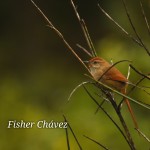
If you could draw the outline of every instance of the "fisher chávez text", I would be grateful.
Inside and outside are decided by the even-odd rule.
[[[54,128],[67,128],[67,122],[59,122],[52,120],[49,121],[45,120],[40,120],[36,122],[32,121],[28,121],[20,120],[21,121],[13,120],[9,120],[7,126],[7,128],[16,128],[16,129],[18,128],[27,129],[31,128],[36,127],[40,129],[43,128],[43,129],[45,128],[49,129],[48,128],[56,129]]]

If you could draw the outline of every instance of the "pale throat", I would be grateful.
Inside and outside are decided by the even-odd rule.
[[[91,73],[95,80],[97,80],[102,76],[104,72],[102,68],[100,67],[101,68],[97,68],[91,67],[90,69]]]

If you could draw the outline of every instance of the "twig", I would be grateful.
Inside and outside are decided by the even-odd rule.
[[[140,37],[136,30],[134,25],[130,16],[130,14],[127,8],[127,6],[125,2],[125,0],[122,0],[126,13],[131,26],[133,30],[136,35],[142,46],[146,51],[149,56],[150,56],[150,52]]]
[[[76,46],[83,50],[83,51],[91,57],[93,57],[91,53],[86,50],[85,48],[78,44],[76,44]]]
[[[150,93],[147,91],[146,91],[144,87],[141,87],[136,84],[134,84],[130,82],[128,82],[128,84],[133,86],[143,91],[147,94],[150,95]],[[148,88],[150,87],[145,87]],[[145,78],[145,77],[144,76],[144,78]]]
[[[97,144],[101,147],[106,150],[110,150],[109,149],[100,143],[93,139],[88,137],[89,136],[83,135],[84,137],[92,141]]]
[[[146,77],[142,77],[140,80],[135,83],[135,87],[134,85],[130,90],[127,95],[128,95],[135,89],[137,85],[141,83],[145,78]]]
[[[118,106],[119,110],[120,108],[121,110],[122,104],[124,101],[124,96]],[[130,73],[130,69],[131,71],[130,66],[129,64],[128,70],[127,79],[129,79]],[[127,92],[126,95],[128,95]]]
[[[133,86],[130,90],[127,95],[128,95],[136,88],[138,88],[143,91],[147,94],[150,95],[150,93],[144,89],[144,87],[139,86],[137,85],[145,79],[145,77],[143,77],[135,84],[134,84],[130,82],[126,83],[129,85],[132,85]],[[128,79],[130,74],[130,70],[131,66],[129,65],[128,73],[127,78]],[[120,107],[124,100],[124,99],[120,102],[119,107]],[[145,87],[145,88],[149,88],[150,87]]]
[[[130,75],[130,71],[131,69],[129,65],[128,70],[127,79],[129,80]]]
[[[118,125],[112,118],[105,110],[95,99],[90,93],[84,85],[83,86],[84,88],[87,93],[96,104],[105,114],[113,123],[117,128],[125,139],[129,146],[130,146],[130,144],[128,140],[125,135],[121,129]]]
[[[150,95],[150,93],[145,90],[144,88],[150,88],[148,87],[142,87],[137,85],[145,79],[145,77],[143,77],[135,84],[134,84],[130,82],[128,82],[128,84],[134,86],[132,88],[128,93],[128,94],[132,92],[135,88],[138,88],[142,90],[149,95]],[[127,79],[128,79],[130,75],[131,66],[129,65]]]
[[[134,86],[130,89],[130,91],[126,94],[129,95],[135,88],[138,88],[144,91],[145,93],[147,93],[148,95],[150,95],[150,93],[146,91],[146,90],[138,86],[139,83],[142,82],[146,78],[144,77],[139,80],[136,84],[132,84],[130,83],[132,85]],[[145,108],[150,109],[150,105],[149,104],[147,104],[140,101],[140,103],[142,103],[140,104],[141,106],[145,107]],[[124,97],[122,100],[119,104],[118,106],[119,106],[119,109],[124,101]],[[129,98],[128,98],[130,100]],[[142,105],[141,104],[142,104]]]
[[[74,4],[73,0],[71,0],[71,3],[75,12],[75,13],[80,24],[83,31],[85,37],[88,45],[91,51],[92,56],[95,57],[97,56],[96,51],[93,44],[91,39],[86,25],[84,20],[80,18],[80,16],[75,5]]]
[[[32,3],[36,8],[40,14],[41,14],[48,24],[47,26],[54,30],[55,32],[61,39],[67,47],[79,61],[87,70],[90,74],[90,71],[88,67],[86,66],[82,60],[72,48],[68,42],[67,42],[62,34],[52,23],[43,12],[35,3],[33,0],[31,0]]]
[[[90,76],[88,76],[88,77],[97,83],[106,88],[112,91],[117,94],[122,96],[122,97],[126,98],[131,101],[141,106],[150,110],[150,105],[144,103],[140,101],[135,100],[132,98],[119,92],[116,90],[106,85],[99,81],[97,81]]]
[[[120,61],[119,61],[110,66],[101,76],[98,80],[100,81],[105,74],[112,68],[116,65],[122,62],[128,61],[126,62],[132,62],[128,60],[122,60]]]
[[[68,126],[77,144],[80,150],[83,150],[74,132],[69,123],[68,124]],[[68,122],[66,118],[63,114],[64,119]]]
[[[67,145],[68,150],[70,150],[69,138],[68,133],[68,128],[65,128],[66,135]],[[66,122],[67,122],[66,118],[63,114],[64,120]]]
[[[71,98],[75,91],[83,85],[91,82],[89,81],[85,81],[87,82],[83,82],[78,85],[73,89],[68,98],[68,100],[69,102]]]
[[[149,80],[150,80],[150,77],[142,73],[141,71],[137,70],[134,66],[130,64],[130,67],[136,72],[140,75],[144,77]]]
[[[104,100],[98,105],[102,106],[104,103],[105,102],[110,102],[107,98],[102,95],[101,95],[97,93],[96,94],[97,96],[102,98]],[[95,114],[98,112],[99,108],[100,107],[98,107],[95,112]],[[102,94],[103,94],[103,93],[102,92]]]
[[[150,139],[141,131],[138,129],[134,129],[137,130],[140,134],[140,136],[141,134],[143,138],[147,140],[145,141],[148,141],[150,144]]]
[[[105,101],[105,97],[104,99],[99,105],[102,106],[106,100]],[[98,107],[95,112],[96,115],[99,110],[100,109],[99,106]]]
[[[146,24],[149,35],[150,35],[150,29],[148,21],[144,10],[142,2],[140,0],[141,11]]]
[[[112,96],[110,92],[108,92],[104,91],[104,92],[109,99],[113,107],[116,112],[116,113],[118,116],[122,125],[122,127],[123,127],[127,137],[128,141],[130,145],[131,150],[136,150],[135,145],[134,147],[134,142],[133,141],[130,133],[125,121],[123,117],[122,116],[120,109],[121,108],[117,106],[116,102],[115,102],[113,97]]]
[[[98,6],[100,9],[108,19],[110,19],[115,25],[119,27],[120,30],[124,33],[136,43],[140,46],[142,47],[142,44],[135,38],[126,31],[123,27],[110,16],[100,5],[99,3]]]

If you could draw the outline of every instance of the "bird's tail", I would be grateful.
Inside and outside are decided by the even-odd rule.
[[[128,109],[130,113],[134,124],[136,129],[139,129],[136,119],[130,104],[129,100],[126,98],[124,99],[126,100],[124,100],[127,105]],[[125,94],[126,94],[126,90],[123,90],[122,93]]]

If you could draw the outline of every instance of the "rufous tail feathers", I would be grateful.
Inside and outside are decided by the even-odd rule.
[[[133,121],[136,129],[139,129],[137,122],[135,118],[135,116],[131,107],[129,100],[126,98],[124,98],[124,100],[127,105],[129,111],[131,115]],[[123,89],[122,94],[126,95],[126,90],[124,90]]]

